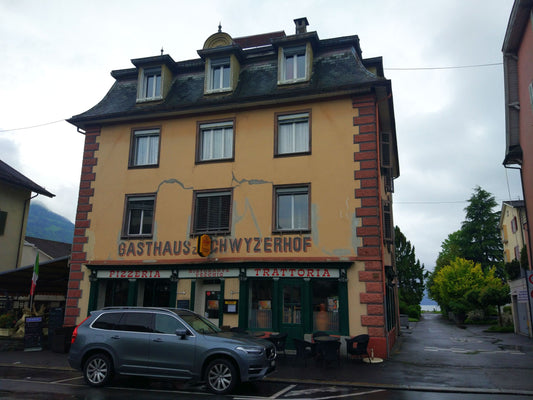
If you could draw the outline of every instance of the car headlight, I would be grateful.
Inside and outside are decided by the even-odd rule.
[[[258,355],[262,354],[264,350],[262,347],[248,346],[239,346],[235,348],[237,349],[236,350],[242,351],[248,354],[254,354]]]

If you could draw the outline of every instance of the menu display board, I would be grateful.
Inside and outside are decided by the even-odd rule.
[[[24,351],[38,351],[42,350],[42,339],[43,317],[39,316],[40,317],[25,317],[25,322]]]

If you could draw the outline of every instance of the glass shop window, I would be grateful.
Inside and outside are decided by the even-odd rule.
[[[314,280],[312,283],[313,319],[313,331],[330,331],[337,332],[339,329],[339,300],[338,281],[334,280]]]
[[[249,313],[249,329],[272,329],[272,282],[267,280],[252,280],[250,283],[250,300],[251,298]]]
[[[128,295],[129,281],[126,279],[111,279],[106,282],[105,301],[104,306],[124,306],[128,305]]]

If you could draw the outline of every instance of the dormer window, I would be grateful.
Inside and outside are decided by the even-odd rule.
[[[288,43],[278,43],[278,84],[282,85],[287,84],[291,84],[309,81],[311,74],[313,59],[313,52],[311,42],[301,43],[292,45]],[[287,41],[287,39],[282,39],[283,41]]]
[[[142,98],[147,99],[156,99],[161,98],[161,70],[160,66],[155,68],[149,68],[144,70],[143,76],[143,81]]]
[[[306,46],[298,46],[296,47],[283,48],[282,73],[282,81],[289,81],[306,80]]]
[[[175,74],[177,70],[176,64],[169,55],[165,55],[137,59],[133,59],[132,62],[137,69],[138,73],[137,98],[138,103],[163,100],[169,92]]]
[[[240,69],[240,63],[243,59],[243,50],[233,40],[227,33],[221,32],[219,25],[219,31],[209,37],[206,41],[202,50],[198,50],[198,53],[205,63],[204,93],[209,95],[230,92],[235,90],[239,77]]]
[[[221,58],[209,60],[210,67],[209,68],[210,71],[209,76],[208,89],[213,91],[220,90],[230,90],[231,88],[230,82],[231,78],[230,57]]]

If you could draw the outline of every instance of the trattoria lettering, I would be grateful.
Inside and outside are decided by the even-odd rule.
[[[253,268],[247,270],[247,276],[252,277],[270,277],[303,278],[329,278],[333,276],[330,273],[329,269],[325,268]]]
[[[223,238],[213,239],[211,245],[211,254],[216,254],[269,253],[294,253],[307,252],[312,246],[312,241],[311,237],[295,237],[282,236],[278,237],[273,237]],[[120,242],[118,246],[118,256],[125,257],[159,256],[164,257],[166,256],[197,255],[195,242],[187,240],[183,241],[150,241]]]

